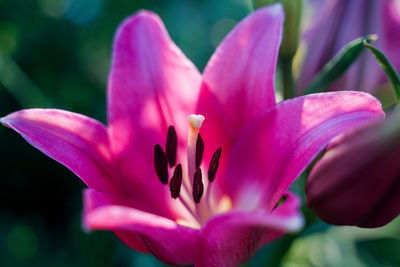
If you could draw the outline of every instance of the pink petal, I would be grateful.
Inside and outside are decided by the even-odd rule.
[[[66,111],[53,109],[29,109],[13,113],[1,119],[1,123],[17,132],[32,145],[50,157],[64,165],[78,176],[90,187],[103,192],[111,192],[116,190],[116,186],[111,182],[114,174],[110,166],[110,157],[108,140],[106,128],[100,122],[82,115]]]
[[[314,94],[285,101],[266,111],[250,125],[244,131],[233,148],[225,170],[216,180],[224,192],[230,196],[237,207],[248,210],[260,205],[269,205],[268,210],[272,209],[282,195],[303,170],[307,167],[314,157],[332,138],[341,133],[374,120],[381,119],[385,116],[378,100],[365,93],[351,92],[335,92],[337,93]]]
[[[299,203],[298,198],[291,194],[288,194],[288,199],[284,202],[275,210],[271,214],[264,211],[250,212],[231,212],[215,217],[208,222],[200,232],[201,241],[196,259],[196,267],[211,266],[237,266],[248,261],[261,246],[279,237],[289,231],[297,231],[303,226],[303,217],[298,213]]]
[[[138,249],[143,248],[143,243],[147,250],[164,262],[171,264],[179,265],[190,264],[194,262],[194,254],[197,249],[198,235],[198,230],[180,225],[169,219],[128,207],[116,205],[101,205],[105,202],[104,196],[92,190],[85,193],[85,203],[84,224],[87,230],[108,230],[115,231],[120,238],[134,249]],[[95,206],[97,202],[100,206]]]
[[[84,189],[84,210],[83,215],[84,219],[85,219],[88,214],[92,212],[96,209],[103,206],[122,204],[118,200],[120,198],[110,195],[104,194],[92,189]],[[133,232],[124,232],[114,231],[115,234],[126,244],[133,249],[139,251],[149,253],[149,251],[143,242],[137,234]],[[87,231],[91,227],[89,227],[84,220],[83,224],[83,226]]]
[[[214,150],[235,138],[241,129],[257,115],[268,107],[275,104],[274,81],[277,59],[282,33],[282,26],[284,18],[283,9],[279,3],[256,11],[244,19],[232,30],[215,51],[204,71],[204,80],[198,105],[197,113],[205,115],[206,120],[202,127],[201,132],[207,148]],[[206,151],[209,156],[213,151]]]
[[[114,43],[111,71],[108,88],[110,137],[112,149],[117,161],[121,181],[131,196],[167,211],[171,205],[168,188],[161,184],[156,175],[153,166],[153,150],[155,145],[159,144],[165,148],[168,125],[174,125],[178,134],[179,150],[183,150],[187,142],[187,115],[194,113],[201,80],[201,76],[195,67],[176,46],[170,38],[161,20],[156,14],[146,11],[141,11],[128,18],[122,23],[117,32]]]

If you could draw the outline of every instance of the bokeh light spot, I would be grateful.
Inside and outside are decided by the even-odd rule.
[[[10,254],[16,259],[20,261],[25,261],[31,259],[37,253],[39,246],[39,241],[37,236],[31,227],[27,225],[19,224],[15,224],[7,235],[6,238],[7,247]]]
[[[92,20],[99,14],[102,9],[104,5],[104,0],[66,0],[64,7],[64,16],[73,23],[80,25],[88,23]]]

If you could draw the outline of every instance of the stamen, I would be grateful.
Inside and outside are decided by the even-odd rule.
[[[194,173],[196,168],[196,149],[198,137],[199,130],[205,118],[201,115],[195,115],[193,114],[188,117],[189,124],[188,145],[187,155],[188,165],[188,176],[192,179]]]
[[[168,163],[166,154],[164,152],[159,144],[156,144],[154,148],[154,165],[156,173],[158,177],[163,184],[168,184]]]
[[[220,148],[218,148],[214,153],[210,162],[209,168],[208,171],[208,179],[211,184],[215,178],[215,176],[219,166],[219,160],[221,155],[222,149]]]
[[[196,145],[196,167],[197,169],[200,165],[202,160],[204,149],[204,143],[202,138],[200,134],[198,134]]]
[[[170,167],[174,166],[176,162],[177,141],[177,137],[175,129],[173,126],[169,126],[167,135],[166,150],[167,157]]]
[[[204,191],[204,186],[202,180],[202,173],[200,168],[197,168],[194,174],[193,189],[193,196],[195,203],[199,203]]]
[[[170,187],[171,197],[175,199],[179,197],[181,185],[182,183],[182,168],[181,164],[178,164],[174,171],[173,175],[170,181]]]

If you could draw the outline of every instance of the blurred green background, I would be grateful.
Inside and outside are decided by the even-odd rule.
[[[118,24],[127,16],[140,9],[149,9],[160,15],[175,42],[192,61],[202,70],[211,54],[224,35],[242,18],[252,11],[251,0],[172,0],[168,1],[76,0],[0,0],[0,117],[22,108],[39,107],[53,107],[79,112],[105,122],[106,99],[105,94],[113,34]],[[37,151],[14,132],[4,127],[0,127],[0,266],[97,266],[164,266],[152,256],[131,251],[109,232],[83,233],[80,221],[83,183],[65,168]],[[372,230],[364,230],[348,227],[339,228],[331,227],[317,221],[298,234],[284,237],[260,250],[248,266],[275,266],[281,261],[282,266],[400,266],[400,219],[383,228]],[[302,193],[301,181],[293,188]]]

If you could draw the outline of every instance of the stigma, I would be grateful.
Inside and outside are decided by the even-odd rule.
[[[192,128],[198,131],[201,127],[205,119],[206,118],[202,115],[200,115],[192,114],[188,116],[188,119],[190,128]]]

